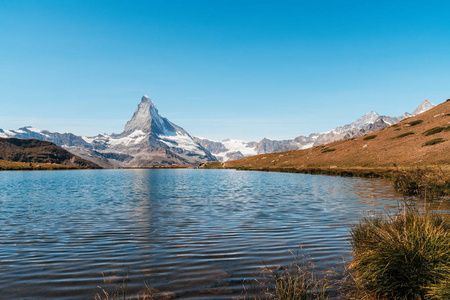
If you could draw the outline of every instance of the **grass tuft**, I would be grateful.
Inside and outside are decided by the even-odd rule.
[[[376,298],[397,299],[449,299],[450,291],[450,219],[443,214],[427,212],[420,212],[416,209],[406,207],[404,212],[394,216],[367,218],[351,229],[353,256],[353,261],[349,268],[356,282]]]
[[[415,126],[420,124],[423,123],[423,120],[417,120],[407,123],[411,126]]]
[[[370,135],[363,138],[364,141],[373,139],[377,137],[377,135]]]
[[[422,144],[422,148],[424,146],[428,146],[437,144],[441,143],[445,141],[443,138],[437,138],[426,142]]]
[[[324,148],[321,152],[323,153],[332,152],[336,150],[336,148]]]
[[[444,127],[439,127],[439,126],[428,130],[423,133],[426,136],[428,136],[436,134],[441,132],[446,128]]]
[[[413,132],[407,132],[402,134],[401,134],[394,137],[394,139],[402,138],[407,136],[412,135],[415,133]]]

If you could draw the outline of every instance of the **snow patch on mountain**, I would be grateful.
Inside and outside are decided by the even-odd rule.
[[[200,155],[205,155],[205,151],[201,149],[198,144],[194,142],[190,136],[183,135],[179,134],[178,134],[174,136],[166,136],[160,135],[159,137],[163,143],[164,143],[170,147],[193,152]]]
[[[110,145],[123,145],[128,146],[130,143],[137,144],[144,140],[146,138],[146,134],[141,130],[135,130],[135,131],[128,135],[120,138],[110,137],[107,138],[106,143]]]
[[[222,141],[222,143],[227,149],[232,152],[239,152],[246,156],[256,155],[257,153],[254,146],[253,148],[248,141],[232,139],[226,139]]]

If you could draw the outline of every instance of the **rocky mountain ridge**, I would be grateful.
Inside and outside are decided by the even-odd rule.
[[[362,116],[352,123],[336,127],[328,132],[322,133],[313,133],[308,136],[299,136],[293,139],[283,140],[273,140],[265,138],[258,142],[251,141],[251,142],[240,140],[233,140],[227,139],[221,142],[217,141],[211,141],[205,138],[194,137],[195,140],[214,155],[219,160],[223,162],[242,158],[253,155],[305,149],[345,139],[364,135],[399,122],[409,117],[418,115],[436,106],[426,99],[411,113],[407,113],[397,117],[384,116],[372,111]]]

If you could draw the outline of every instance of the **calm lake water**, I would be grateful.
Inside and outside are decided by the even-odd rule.
[[[138,292],[148,285],[174,298],[195,299],[230,299],[242,295],[244,285],[261,278],[261,267],[286,266],[293,261],[292,253],[301,250],[316,266],[319,271],[341,266],[343,261],[350,259],[349,228],[360,217],[395,208],[402,197],[393,190],[390,183],[382,180],[280,173],[244,172],[229,170],[90,170],[78,171],[0,172],[0,299],[92,299],[99,287],[112,288],[121,281],[125,270],[129,268],[129,292]]]

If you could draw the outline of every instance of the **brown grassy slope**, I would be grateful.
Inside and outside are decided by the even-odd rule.
[[[40,164],[44,163],[65,165],[82,168],[100,168],[98,165],[87,160],[81,158],[72,154],[66,150],[50,142],[33,139],[1,138],[0,139],[0,160],[15,162],[34,163]]]
[[[393,166],[406,167],[429,166],[437,165],[448,171],[450,166],[450,101],[447,101],[422,114],[404,120],[392,126],[384,128],[369,135],[335,142],[329,144],[308,149],[258,155],[224,163],[225,168],[262,169],[284,169],[293,168],[297,169],[320,168],[335,168],[339,169],[352,168],[392,168]],[[424,132],[441,126],[441,132],[426,136]],[[436,139],[441,142],[426,146],[424,144]],[[375,136],[369,140],[367,136]]]

